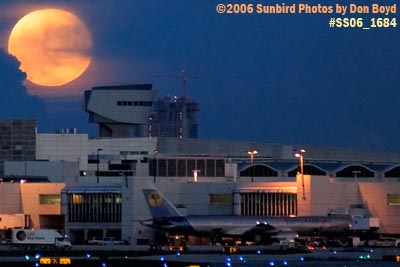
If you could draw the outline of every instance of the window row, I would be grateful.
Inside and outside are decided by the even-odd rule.
[[[151,101],[117,101],[117,106],[152,106],[153,104],[153,102]]]
[[[297,194],[293,193],[274,193],[254,192],[252,193],[241,193],[240,198],[240,205],[241,215],[262,216],[284,216],[297,215]]]
[[[232,204],[232,194],[228,193],[229,194],[209,194],[209,203],[213,205],[228,204]]]
[[[225,177],[225,163],[223,159],[149,159],[149,176],[172,177],[192,177],[195,170],[199,177]]]
[[[68,222],[121,222],[122,214],[122,198],[120,193],[101,193],[79,194],[73,194],[67,194],[68,204]]]
[[[335,173],[337,178],[371,178],[375,177],[375,173],[362,166],[354,165],[353,166],[349,166]],[[278,177],[278,172],[271,168],[267,166],[261,165],[253,165],[255,166],[250,166],[240,172],[240,176],[245,177],[245,176],[264,177]],[[303,165],[303,174],[308,175],[313,175],[326,176],[327,172],[312,165]],[[384,178],[400,178],[400,166],[392,169],[384,173]],[[297,174],[301,172],[300,166],[288,172],[288,177],[296,177]]]
[[[95,176],[104,177],[111,177],[128,176],[133,176],[134,174],[134,172],[132,171],[99,171],[97,172],[96,170],[95,175]]]
[[[400,194],[387,194],[387,202],[389,206],[400,206]]]
[[[60,204],[61,202],[61,198],[60,194],[42,194],[44,195],[39,195],[39,204],[41,205],[45,205]]]

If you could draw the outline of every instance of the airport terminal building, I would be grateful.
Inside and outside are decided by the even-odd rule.
[[[103,87],[86,94],[86,107],[91,113],[90,118],[99,122],[99,130],[104,136],[94,139],[70,129],[61,130],[56,133],[35,133],[30,126],[24,135],[13,137],[2,132],[9,132],[10,120],[0,130],[0,135],[4,136],[1,151],[2,170],[0,212],[0,225],[2,229],[19,227],[40,228],[55,228],[66,233],[74,244],[80,244],[93,237],[111,236],[125,240],[133,245],[148,244],[159,234],[139,222],[152,218],[141,189],[151,186],[158,188],[183,215],[228,215],[305,216],[349,213],[356,218],[378,218],[371,227],[379,228],[379,232],[386,234],[400,234],[400,153],[379,153],[328,148],[221,140],[209,140],[186,137],[198,128],[194,113],[199,108],[183,102],[187,109],[176,109],[182,103],[168,105],[171,115],[163,118],[175,120],[176,136],[148,136],[136,137],[126,136],[137,128],[148,129],[155,126],[145,118],[156,118],[148,103],[156,101],[150,86],[120,87],[115,97],[106,97],[108,88]],[[124,113],[120,110],[134,109],[144,114],[137,115],[138,121],[124,115],[120,126],[118,115]],[[91,102],[97,93],[101,99],[103,109]],[[32,125],[32,120],[15,121],[19,125]],[[16,159],[14,154],[31,156]],[[157,115],[159,126],[163,116]],[[295,153],[301,153],[300,159],[295,157]],[[27,146],[23,141],[29,136]],[[108,107],[116,110],[104,111]],[[8,154],[8,150],[17,151]]]
[[[326,215],[330,213],[347,213],[355,216],[379,218],[379,231],[386,234],[398,234],[400,230],[400,159],[398,154],[370,153],[333,149],[305,147],[302,176],[299,161],[293,154],[300,148],[295,146],[247,142],[235,142],[172,138],[109,138],[89,139],[86,134],[36,134],[36,161],[4,161],[4,181],[0,185],[2,191],[1,214],[24,214],[25,227],[42,228],[61,228],[78,244],[92,237],[114,236],[128,241],[132,244],[145,244],[150,242],[156,233],[139,222],[152,218],[141,190],[151,185],[159,188],[183,215],[248,215],[291,216]],[[251,162],[248,152],[255,149],[259,152]],[[14,176],[10,174],[26,169],[26,175]],[[7,201],[11,195],[14,199],[12,207]],[[60,225],[51,225],[55,220]]]

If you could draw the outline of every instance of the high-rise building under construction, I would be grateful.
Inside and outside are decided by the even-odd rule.
[[[198,138],[198,119],[197,115],[199,110],[199,106],[197,102],[185,100],[185,97],[177,97],[165,96],[167,97],[158,99],[154,104],[153,112],[149,118],[148,127],[148,136],[153,137],[169,137],[192,138]]]
[[[141,85],[107,86],[99,87],[95,87],[90,90],[85,92],[85,111],[89,113],[89,122],[97,123],[99,126],[99,137],[168,137],[191,138],[198,138],[198,118],[199,104],[184,97],[169,96],[156,100],[156,95],[151,84],[143,84]]]

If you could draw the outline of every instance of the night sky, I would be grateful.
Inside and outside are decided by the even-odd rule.
[[[199,125],[201,138],[214,139],[259,141],[263,142],[313,146],[350,148],[374,151],[391,151],[400,152],[400,119],[398,115],[400,99],[400,25],[395,28],[366,30],[329,28],[328,22],[331,15],[218,14],[215,9],[217,3],[229,1],[148,0],[88,1],[34,1],[30,0],[6,1],[0,3],[0,65],[2,118],[13,118],[32,117],[37,118],[39,132],[52,132],[59,128],[77,128],[80,133],[96,134],[96,126],[87,124],[88,116],[81,110],[82,92],[94,86],[116,85],[140,83],[152,83],[159,96],[182,94],[180,75],[182,70],[197,79],[188,79],[186,96],[200,103]],[[86,23],[93,36],[92,62],[88,70],[78,79],[62,87],[41,87],[26,81],[24,73],[18,70],[18,61],[7,53],[7,39],[14,24],[28,12],[42,8],[61,8],[74,13]],[[400,23],[399,14],[391,15]],[[333,4],[328,1],[321,1],[322,4]],[[388,5],[396,2],[384,1]]]

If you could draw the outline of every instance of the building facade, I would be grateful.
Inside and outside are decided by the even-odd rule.
[[[174,97],[168,96],[162,99],[158,99],[154,104],[154,108],[148,123],[146,136],[153,137],[168,137],[191,138],[198,138],[198,118],[199,104],[184,97]]]
[[[4,167],[3,162],[5,160],[35,160],[36,138],[36,124],[35,120],[29,119],[10,119],[8,120],[0,120],[0,174],[3,174]]]
[[[65,231],[79,243],[94,236],[114,236],[128,241],[132,244],[147,244],[154,238],[154,232],[138,222],[151,218],[141,190],[150,183],[160,189],[182,213],[196,215],[215,215],[220,214],[233,215],[302,216],[320,215],[324,216],[330,213],[345,213],[359,216],[379,218],[381,233],[395,234],[400,232],[400,189],[399,154],[378,153],[307,147],[304,157],[303,175],[300,175],[300,163],[293,155],[299,147],[282,145],[248,142],[226,142],[195,139],[163,138],[101,138],[87,140],[87,158],[82,157],[79,162],[79,175],[74,179],[69,180],[62,192],[62,212],[65,216]],[[39,134],[37,138],[48,145],[37,148],[37,154],[60,153],[57,149],[48,147],[49,143],[44,140],[53,136]],[[59,150],[63,147],[73,147],[78,137],[63,137],[63,145],[58,144]],[[246,152],[256,148],[259,152],[252,162]],[[62,160],[59,156],[48,156],[54,160]],[[45,146],[47,153],[42,153]]]
[[[36,134],[35,161],[5,162],[7,177],[20,174],[0,184],[1,195],[0,214],[12,215],[16,218],[23,218],[24,227],[63,229],[75,244],[81,244],[93,237],[115,236],[132,244],[149,244],[155,237],[156,232],[139,223],[143,220],[152,219],[141,190],[150,184],[161,190],[184,215],[238,215],[297,216],[326,215],[330,213],[345,213],[359,216],[379,218],[379,232],[386,234],[400,234],[400,153],[368,153],[359,151],[306,147],[302,176],[299,160],[293,156],[299,148],[295,146],[249,142],[216,141],[185,138],[105,138],[89,139],[86,134],[60,133],[56,134]],[[259,152],[251,161],[247,152],[255,149]],[[35,181],[34,177],[45,177],[46,180]],[[19,179],[23,176],[31,179]]]

